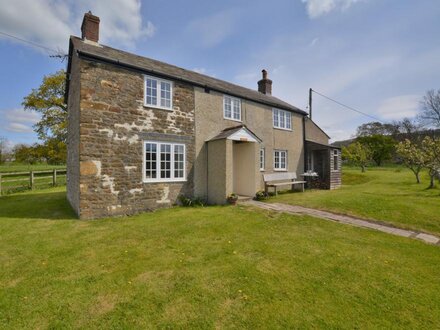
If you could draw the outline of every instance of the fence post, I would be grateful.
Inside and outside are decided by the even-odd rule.
[[[2,176],[0,173],[0,197],[2,194]]]
[[[57,171],[55,168],[53,171],[53,186],[56,186],[57,180]]]
[[[34,175],[33,171],[30,171],[30,189],[33,190],[34,186]]]

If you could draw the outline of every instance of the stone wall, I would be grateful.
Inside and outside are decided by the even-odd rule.
[[[176,204],[179,194],[193,196],[194,128],[194,88],[190,85],[174,81],[173,98],[173,111],[145,107],[143,103],[144,87],[144,79],[141,73],[127,70],[117,66],[89,61],[82,59],[80,67],[81,72],[80,113],[80,218],[86,219],[109,216],[131,214]],[[166,141],[184,143],[186,147],[186,182],[162,183],[144,183],[142,170],[143,166],[143,140]]]

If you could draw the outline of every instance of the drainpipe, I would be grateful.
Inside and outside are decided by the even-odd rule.
[[[307,153],[306,136],[306,127],[305,123],[306,119],[306,116],[303,116],[302,124],[303,128],[303,140],[304,160],[304,172],[306,171],[307,167]]]

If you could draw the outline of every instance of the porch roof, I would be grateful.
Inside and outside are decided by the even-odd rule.
[[[307,140],[305,141],[307,145],[312,147],[316,150],[334,149],[341,149],[341,147],[331,145],[327,144],[322,144],[312,141]]]
[[[261,143],[262,141],[259,137],[248,128],[244,125],[240,125],[233,127],[224,129],[217,135],[207,141],[207,142],[216,140],[225,139],[230,139],[240,141],[258,142]]]

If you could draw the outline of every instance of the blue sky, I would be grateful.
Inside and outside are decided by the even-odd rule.
[[[395,120],[416,115],[421,98],[427,89],[440,89],[440,4],[438,0],[281,0],[277,1],[241,0],[208,1],[202,0],[169,1],[107,0],[88,1],[20,0],[0,0],[0,32],[8,33],[60,51],[67,51],[69,34],[79,35],[83,12],[90,10],[101,18],[101,43],[177,65],[254,89],[264,67],[273,81],[273,94],[303,109],[307,106],[309,87],[385,121]],[[49,52],[0,36],[0,135],[15,143],[32,143],[38,141],[31,125],[39,119],[36,114],[22,111],[22,98],[39,85],[43,76],[66,66],[57,59],[49,58]],[[318,96],[314,96],[313,118],[336,140],[350,137],[358,125],[371,120],[342,108]]]

